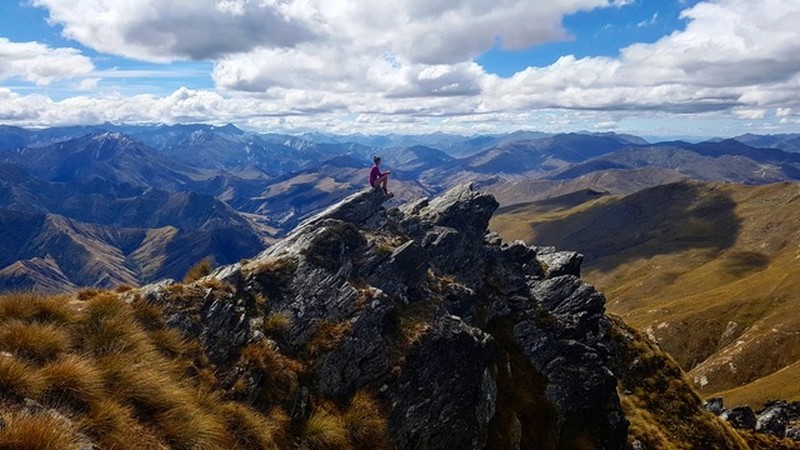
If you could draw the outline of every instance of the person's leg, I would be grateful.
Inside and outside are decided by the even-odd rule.
[[[379,183],[382,188],[384,192],[388,194],[388,182],[389,174],[384,174],[384,175],[380,177],[380,179]]]

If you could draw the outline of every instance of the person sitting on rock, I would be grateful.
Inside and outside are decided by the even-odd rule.
[[[387,197],[391,197],[394,195],[388,191],[388,179],[391,171],[381,172],[379,168],[382,159],[378,156],[374,156],[373,160],[374,164],[370,172],[369,181],[370,185],[375,188],[382,188],[383,193]]]

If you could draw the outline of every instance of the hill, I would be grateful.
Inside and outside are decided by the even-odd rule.
[[[508,239],[522,239],[527,242],[573,248],[586,255],[585,276],[607,293],[610,309],[650,335],[688,371],[696,387],[706,396],[720,395],[729,403],[747,403],[756,406],[772,398],[800,399],[800,391],[794,381],[798,376],[800,315],[794,311],[800,286],[796,286],[800,239],[796,226],[800,221],[800,192],[797,185],[787,183],[759,186],[684,182],[651,188],[628,196],[611,195],[581,198],[582,203],[537,202],[508,208],[492,220],[492,227]]]
[[[382,209],[383,195],[368,188],[314,216],[255,259],[225,267],[183,285],[172,281],[117,292],[83,291],[74,298],[20,294],[0,296],[0,447],[57,448],[232,448],[419,449],[624,449],[721,448],[738,450],[800,447],[796,442],[737,430],[705,409],[675,363],[640,334],[605,314],[603,296],[576,275],[577,265],[557,262],[572,259],[571,252],[547,253],[523,245],[505,243],[485,229],[498,203],[464,184],[436,198],[407,204],[398,209]]]

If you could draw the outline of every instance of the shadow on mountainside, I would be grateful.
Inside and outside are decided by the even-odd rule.
[[[681,182],[644,190],[613,202],[601,203],[587,209],[550,222],[531,224],[536,236],[535,245],[552,245],[558,248],[579,251],[585,255],[587,268],[608,271],[633,260],[651,257],[655,255],[675,253],[694,248],[707,249],[715,253],[731,247],[735,243],[741,223],[734,210],[736,205],[729,195],[711,186],[690,182]]]

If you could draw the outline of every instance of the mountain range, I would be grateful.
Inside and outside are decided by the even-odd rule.
[[[0,125],[0,215],[6,224],[32,223],[25,239],[6,239],[5,254],[0,289],[37,287],[73,289],[85,285],[141,284],[164,276],[178,279],[197,260],[208,256],[221,265],[254,256],[308,217],[363,187],[372,155],[381,154],[392,174],[391,185],[397,203],[437,194],[458,183],[471,182],[496,196],[503,207],[589,190],[613,194],[631,194],[647,188],[687,179],[758,184],[795,180],[800,177],[800,157],[792,145],[796,136],[745,136],[696,144],[684,142],[650,143],[635,136],[607,133],[550,134],[534,132],[518,132],[501,135],[458,136],[441,133],[417,136],[383,136],[306,134],[296,136],[247,132],[230,125],[129,126],[105,125],[31,130]],[[748,145],[774,144],[774,149]],[[63,267],[78,264],[80,269]]]
[[[646,189],[629,195],[615,195],[589,190],[555,198],[508,207],[494,218],[491,226],[507,239],[520,239],[542,245],[573,248],[585,254],[584,277],[607,293],[609,310],[647,333],[677,360],[703,395],[723,397],[726,403],[759,405],[774,399],[800,400],[800,337],[800,316],[796,311],[800,288],[797,284],[800,237],[797,225],[800,221],[800,187],[794,183],[779,183],[760,186],[684,181]]]

